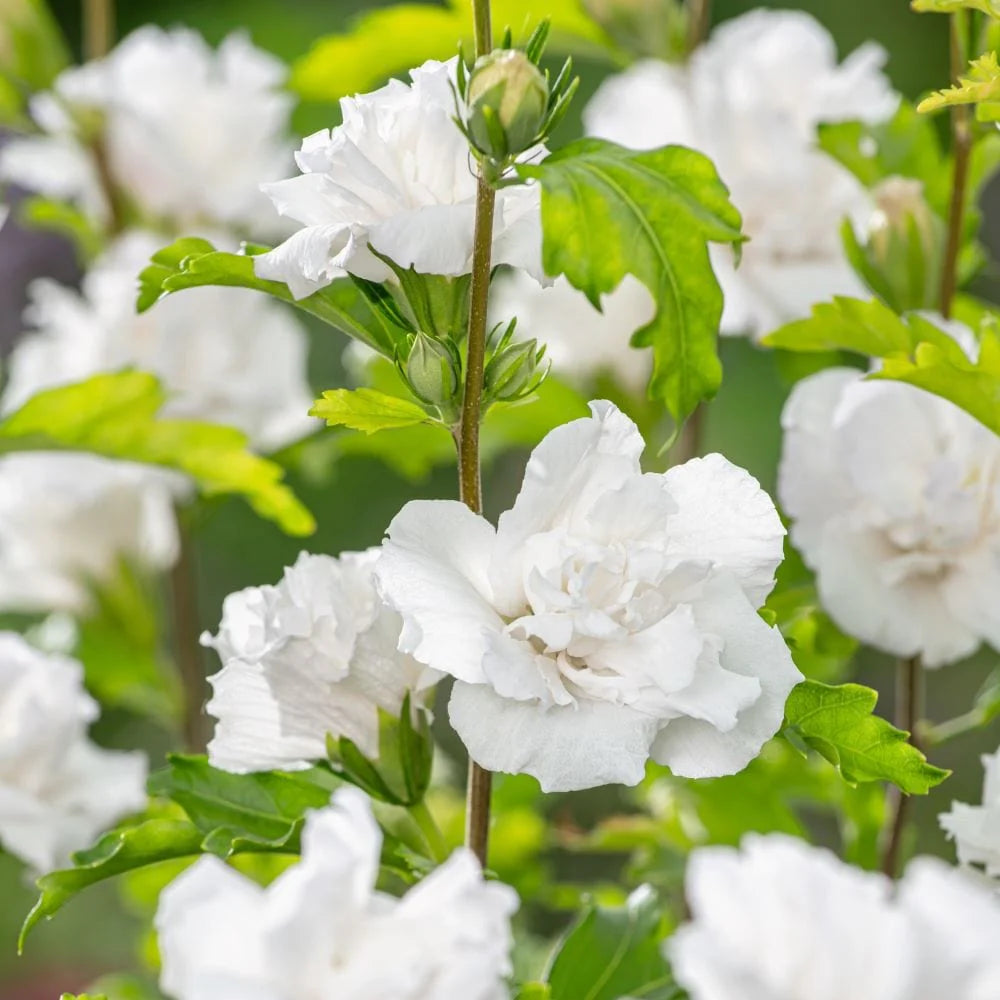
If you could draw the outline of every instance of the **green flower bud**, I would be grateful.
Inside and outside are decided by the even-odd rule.
[[[447,407],[455,398],[459,385],[459,375],[454,357],[444,344],[422,333],[418,333],[406,361],[405,372],[407,381],[415,396],[423,402],[442,408]]]
[[[869,224],[868,242],[877,260],[883,264],[887,263],[895,238],[907,240],[914,228],[926,253],[934,244],[933,215],[924,197],[924,184],[919,180],[898,176],[892,176],[881,182],[872,192],[876,207]]]
[[[470,77],[467,95],[469,109],[468,128],[475,146],[482,152],[498,160],[523,152],[534,143],[544,122],[549,96],[546,79],[536,65],[521,51],[514,49],[496,50],[478,59]]]
[[[501,351],[492,358],[487,365],[484,374],[484,388],[487,398],[491,401],[512,401],[526,394],[531,389],[539,374],[538,365],[540,358],[536,341],[533,339],[512,344]]]

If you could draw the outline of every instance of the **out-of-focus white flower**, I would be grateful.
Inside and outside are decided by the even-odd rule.
[[[100,372],[132,367],[159,375],[171,397],[164,409],[165,416],[193,418],[234,426],[246,432],[255,446],[268,450],[287,445],[319,425],[307,415],[313,398],[306,377],[308,343],[305,329],[286,308],[244,288],[198,287],[163,299],[142,315],[136,312],[137,276],[163,241],[145,233],[134,233],[118,241],[85,276],[81,293],[45,279],[34,282],[26,318],[33,329],[16,347],[9,361],[9,379],[0,402],[1,409],[11,411],[41,389],[78,381]]]
[[[848,866],[827,851],[787,836],[748,836],[740,849],[709,847],[693,852],[685,886],[693,920],[674,934],[667,944],[675,975],[694,1000],[904,1000],[988,1000],[998,995],[1000,964],[995,942],[1000,931],[1000,903],[988,889],[933,858],[911,862],[896,894],[888,878]]]
[[[374,586],[373,567],[379,549],[343,554],[338,558],[303,553],[276,586],[251,587],[226,597],[219,634],[202,640],[217,649],[224,669],[210,679],[215,692],[207,710],[219,720],[208,753],[214,766],[233,772],[305,768],[326,757],[326,735],[347,736],[370,758],[378,757],[378,707],[398,716],[406,691],[420,691],[433,683],[437,676],[397,649],[401,624],[399,616],[381,601]]]
[[[493,526],[456,501],[417,501],[407,504],[391,524],[376,571],[382,592],[404,618],[399,647],[431,667],[455,676],[449,718],[475,761],[491,770],[535,775],[546,790],[570,790],[614,782],[637,784],[650,757],[689,777],[730,774],[744,767],[779,727],[787,694],[801,678],[779,633],[757,616],[782,557],[783,529],[772,502],[750,475],[714,454],[659,474],[642,474],[638,460],[645,444],[635,425],[609,402],[591,403],[592,415],[554,429],[532,453],[517,502]]]
[[[308,814],[302,838],[302,860],[264,889],[212,857],[201,858],[162,893],[156,920],[162,964],[161,987],[174,1000],[392,1000],[508,1000],[510,993],[504,980],[510,971],[510,917],[518,905],[515,893],[506,885],[485,881],[473,855],[462,849],[399,900],[374,889],[382,839],[364,794],[346,787],[335,794],[331,807]]]
[[[818,124],[857,119],[874,122],[890,116],[898,102],[880,68],[886,57],[880,46],[865,44],[838,66],[834,38],[805,12],[756,10],[721,25],[683,68],[654,61],[641,62],[604,83],[583,113],[587,132],[634,148],[652,148],[667,144],[687,145],[706,153],[714,162],[743,216],[745,232],[751,237],[737,271],[728,248],[713,248],[713,263],[726,297],[723,332],[763,335],[784,321],[806,314],[812,304],[836,294],[852,294],[862,289],[842,253],[839,231],[845,215],[861,226],[870,213],[869,199],[857,180],[815,146]]]
[[[557,278],[551,286],[542,286],[522,271],[512,271],[498,277],[492,286],[490,300],[490,324],[505,323],[517,317],[516,335],[521,339],[533,338],[546,345],[554,371],[586,389],[599,375],[611,375],[624,389],[640,394],[649,380],[652,366],[651,351],[630,348],[630,336],[653,318],[655,307],[652,297],[643,283],[629,274],[613,292],[603,297],[603,311],[596,310],[583,293],[573,288],[564,277]]]
[[[994,598],[1000,588],[1000,438],[952,403],[905,383],[864,381],[861,371],[833,367],[796,384],[782,415],[784,437],[779,476],[779,498],[791,520],[791,539],[815,573],[822,603],[842,630],[894,656],[921,656],[926,666],[936,667],[971,654],[984,640],[1000,649],[1000,608]]]
[[[292,99],[279,89],[287,72],[280,61],[253,46],[243,34],[230,35],[215,53],[195,31],[179,28],[167,31],[148,25],[129,35],[105,58],[65,71],[56,79],[53,91],[33,98],[30,111],[45,135],[10,142],[0,157],[0,177],[55,198],[73,200],[103,223],[113,216],[104,185],[110,181],[118,196],[148,224],[165,224],[169,230],[228,228],[253,232],[274,232],[278,219],[259,187],[261,181],[279,177],[289,168],[285,144]]]
[[[79,613],[88,609],[91,585],[107,582],[117,570],[121,560],[129,560],[146,569],[157,570],[171,566],[178,552],[171,480],[142,467],[83,454],[23,453],[0,458],[0,609],[24,611],[61,610]]]
[[[302,175],[263,186],[280,213],[303,225],[301,229],[272,252],[253,258],[257,275],[285,282],[296,297],[304,297],[348,272],[373,281],[387,281],[393,272],[371,250],[369,246],[398,265],[424,273],[452,276],[470,273],[474,227],[476,178],[467,140],[454,122],[455,100],[452,90],[456,60],[445,63],[430,61],[411,72],[412,85],[394,80],[378,91],[341,100],[343,125],[308,136],[295,156]],[[502,187],[497,196],[492,263],[521,266],[542,280],[540,205],[537,184]]]
[[[991,755],[985,755],[981,758],[985,774],[981,805],[975,806],[953,801],[951,810],[939,817],[941,828],[955,841],[959,862],[964,865],[981,865],[988,876],[1000,877],[1000,750]]]
[[[97,834],[123,816],[144,807],[146,800],[144,788],[147,765],[142,753],[110,751],[98,747],[87,738],[87,726],[99,716],[98,706],[83,690],[81,664],[59,655],[47,655],[31,647],[20,635],[0,631],[0,845],[41,872],[65,865],[73,852],[89,846]]]

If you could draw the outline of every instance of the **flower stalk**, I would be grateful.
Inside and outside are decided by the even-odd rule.
[[[487,316],[496,192],[480,170],[477,189],[467,345],[466,377],[461,417],[458,432],[459,486],[461,500],[475,513],[482,514],[482,499],[479,444],[487,331]],[[485,867],[488,849],[491,789],[491,773],[470,760],[467,789],[465,842]],[[491,13],[489,0],[473,0],[476,57],[487,55],[492,49]]]
[[[688,53],[693,53],[707,37],[711,22],[711,0],[690,0],[689,15]]]
[[[83,44],[84,56],[88,61],[102,58],[107,55],[114,43],[115,29],[115,13],[114,0],[83,0],[83,15],[84,35]]]

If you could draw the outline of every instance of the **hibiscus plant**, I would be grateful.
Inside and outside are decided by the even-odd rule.
[[[467,0],[382,7],[316,44],[291,70],[237,32],[214,49],[192,30],[142,27],[115,44],[112,0],[85,0],[86,61],[74,67],[43,0],[0,4],[0,178],[11,193],[11,225],[57,232],[75,246],[83,276],[77,287],[37,279],[0,394],[0,845],[38,884],[19,942],[98,882],[121,888],[153,934],[139,974],[103,977],[89,1000],[990,1000],[1000,998],[1000,751],[985,758],[983,804],[938,809],[955,858],[918,851],[911,803],[948,779],[937,749],[1000,716],[997,681],[950,719],[924,693],[927,676],[1000,643],[1000,313],[974,281],[990,260],[978,237],[978,194],[1000,164],[1000,7],[991,0],[913,0],[949,25],[954,83],[913,107],[891,87],[875,42],[840,58],[831,35],[808,13],[757,9],[712,27],[709,0]],[[719,335],[744,337],[788,379],[775,499],[746,469],[705,447],[705,415],[724,380]],[[279,531],[308,546],[275,581],[234,590],[207,618],[195,586],[202,531],[224,520],[231,549],[254,548]],[[380,521],[374,547],[359,522],[387,509],[378,493],[358,503],[333,545],[312,539],[325,499],[359,469],[351,455],[390,467],[411,496]],[[101,746],[100,712],[142,720],[164,737],[153,767],[140,749]],[[292,141],[293,94],[327,104],[329,127]],[[870,652],[897,661],[893,721],[877,705]],[[337,348],[326,391],[314,392],[308,354],[318,341]],[[604,80],[583,103],[573,57],[602,64]]]

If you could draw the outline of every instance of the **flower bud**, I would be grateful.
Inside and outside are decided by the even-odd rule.
[[[538,364],[540,357],[536,341],[533,339],[512,344],[497,354],[489,361],[484,374],[484,388],[487,398],[491,401],[512,401],[521,397],[531,390],[538,376]]]
[[[549,96],[547,82],[537,66],[519,49],[502,49],[478,58],[470,78],[467,95],[469,109],[468,128],[474,144],[482,152],[498,160],[523,152],[535,142],[544,122]]]
[[[446,407],[454,400],[459,384],[459,377],[454,356],[443,343],[422,333],[418,333],[406,361],[405,371],[407,382],[417,398],[423,402],[439,407]]]
[[[932,213],[924,197],[924,187],[922,181],[893,175],[882,182],[872,191],[876,207],[869,222],[868,233],[868,242],[877,259],[883,264],[888,260],[893,236],[907,240],[911,230],[911,221],[925,250],[930,248],[934,240]]]

